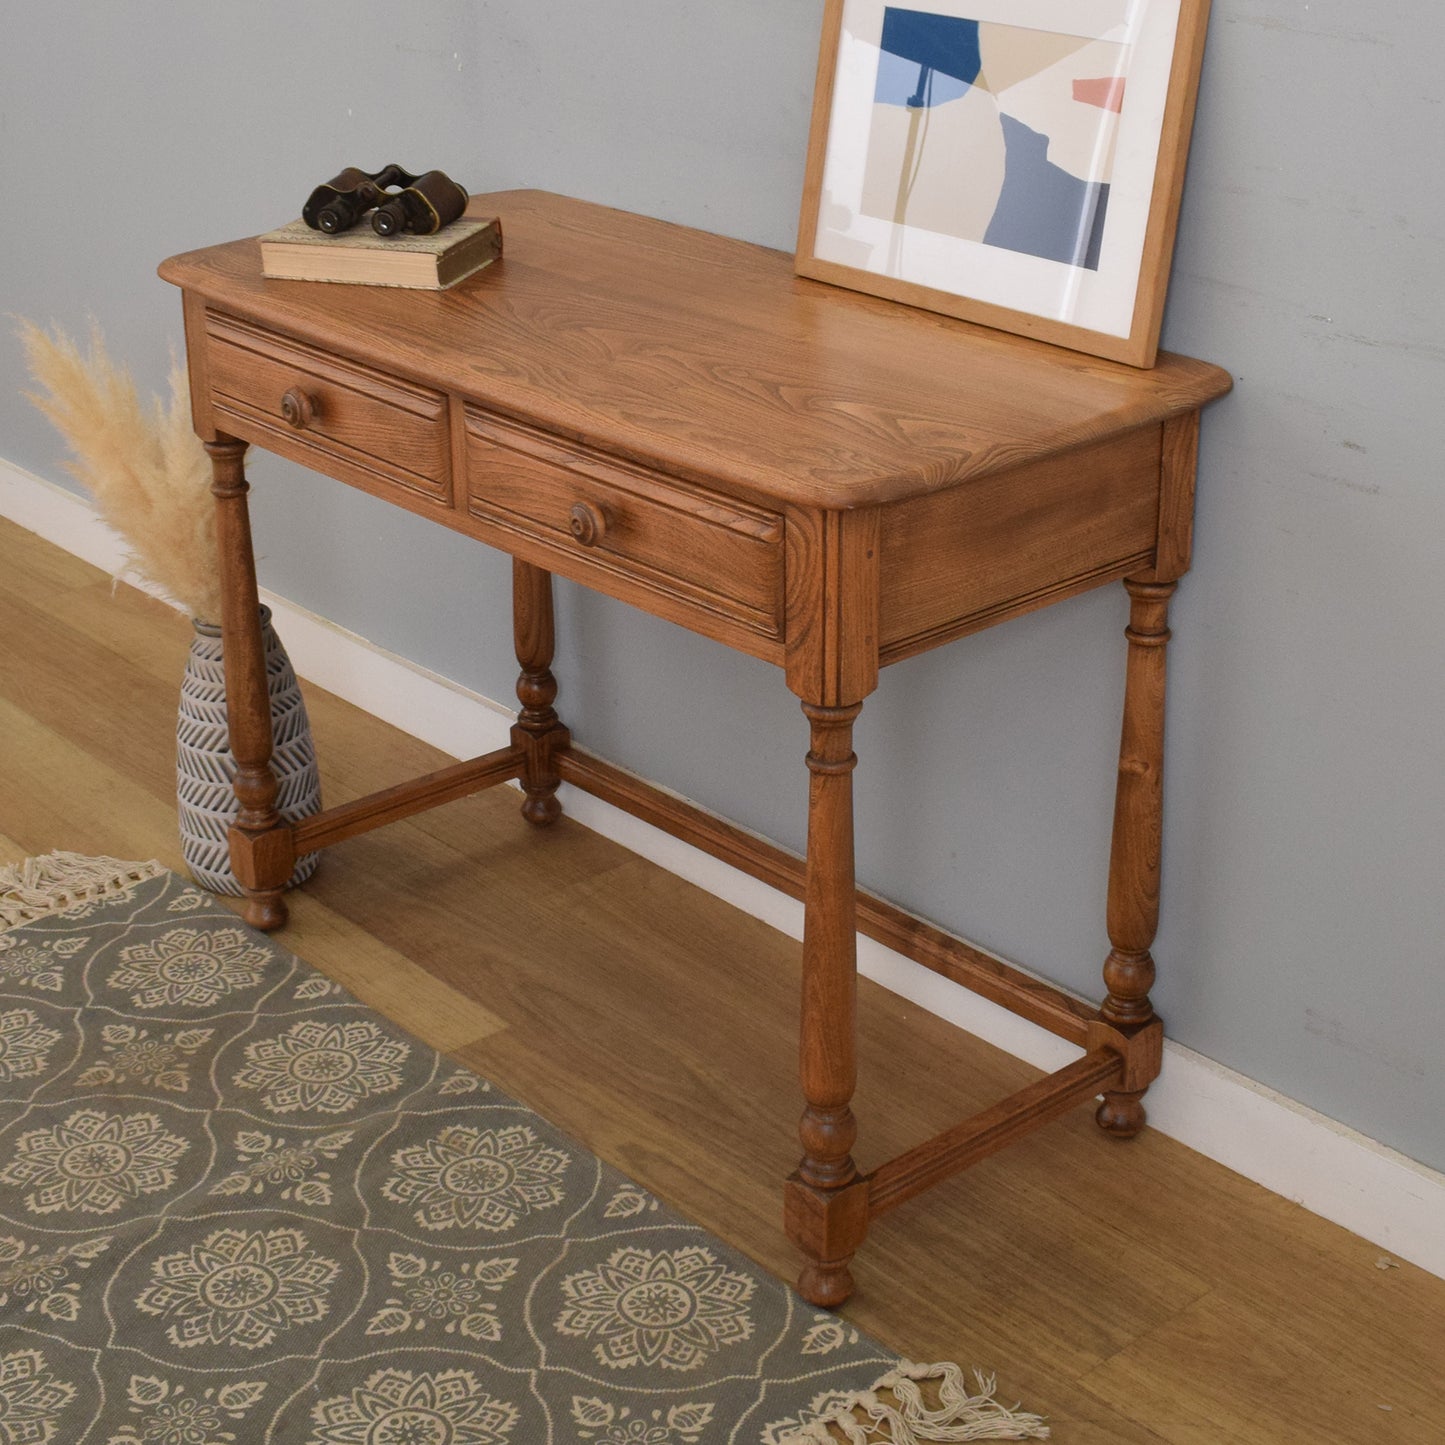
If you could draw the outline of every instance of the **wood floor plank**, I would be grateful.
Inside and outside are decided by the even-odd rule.
[[[1126,1146],[1102,1137],[1081,1109],[879,1221],[857,1263],[858,1290],[845,1315],[907,1354],[997,1369],[1001,1393],[1049,1414],[1060,1445],[1302,1445],[1307,1440],[1445,1442],[1445,1283],[1410,1267],[1376,1269],[1383,1252],[1151,1131]],[[520,821],[516,793],[497,789],[337,846],[293,906],[294,924],[278,938],[397,1022],[497,1082],[670,1202],[786,1278],[798,1264],[779,1227],[779,1177],[795,1163],[798,945],[569,820],[539,832]],[[189,635],[185,619],[12,527],[0,523],[0,863],[55,847],[180,863],[175,827],[173,743],[177,684]],[[860,987],[860,1160],[867,1168],[1036,1078],[1037,1072],[864,980]],[[442,765],[444,756],[318,689],[306,688],[329,802],[339,802]]]
[[[141,786],[157,799],[175,795],[175,690],[167,708],[157,685],[130,666],[125,658],[85,633],[53,620],[43,608],[8,599],[0,610],[0,698],[27,713],[78,751],[105,758],[115,774]],[[48,663],[44,686],[37,685],[39,656]]]
[[[83,634],[119,657],[173,698],[179,687],[193,631],[187,618],[163,602],[128,585],[116,585],[101,574],[88,586],[78,586],[58,595],[45,609],[51,620]]]
[[[0,764],[0,797],[4,798],[3,828],[31,856],[58,849],[133,859],[157,858],[171,868],[183,869],[173,802],[166,802],[103,759],[27,713],[6,698],[0,696],[0,734],[7,742]]]
[[[365,1004],[442,1052],[453,1053],[506,1028],[507,1023],[477,1000],[453,988],[402,953],[379,944],[345,918],[334,913],[316,898],[299,890],[291,895],[291,918],[284,945],[340,983]]]
[[[1275,1311],[1232,1293],[1213,1292],[1082,1379],[1083,1386],[1106,1402],[1130,1401],[1172,1445],[1203,1445],[1223,1439],[1261,1445],[1311,1445],[1326,1440],[1438,1445],[1445,1437],[1445,1361],[1440,1334],[1417,1341],[1435,1352],[1434,1369],[1422,1373],[1417,1359],[1402,1357],[1394,1342],[1358,1325],[1359,1317],[1381,1318],[1369,1305],[1345,1318],[1281,1329]],[[1350,1380],[1350,1389],[1300,1390],[1301,1378]]]
[[[0,591],[19,596],[33,596],[42,591],[52,602],[71,589],[89,587],[102,578],[109,585],[107,574],[76,556],[57,547],[7,519],[0,517],[0,550],[6,563],[0,570]]]

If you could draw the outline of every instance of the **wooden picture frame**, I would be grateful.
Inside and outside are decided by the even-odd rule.
[[[826,0],[795,267],[798,274],[1141,367],[1155,364],[1208,18],[1210,0]]]

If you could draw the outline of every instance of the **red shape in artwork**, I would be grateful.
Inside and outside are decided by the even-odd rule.
[[[1118,113],[1122,110],[1125,82],[1124,76],[1090,79],[1077,79],[1073,81],[1073,100]]]

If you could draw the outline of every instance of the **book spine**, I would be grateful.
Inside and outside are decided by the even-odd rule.
[[[452,254],[438,257],[438,285],[446,287],[501,256],[502,251],[500,223],[495,220],[465,245]]]

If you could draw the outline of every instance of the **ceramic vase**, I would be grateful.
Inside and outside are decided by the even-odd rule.
[[[241,810],[232,788],[236,769],[229,745],[221,627],[197,619],[182,686],[177,727],[177,782],[180,834],[184,859],[197,882],[213,892],[238,896],[244,891],[231,870],[227,833]],[[278,782],[277,807],[282,817],[291,823],[321,810],[320,782],[308,717],[293,667],[273,628],[269,608],[260,608],[273,737],[272,767]],[[314,874],[320,855],[314,852],[299,858],[287,886],[295,887]]]

